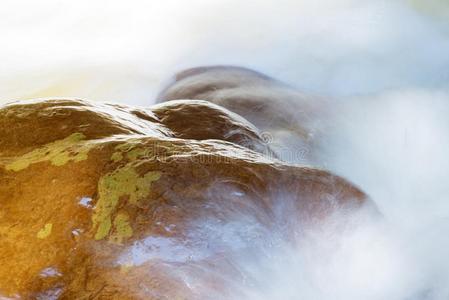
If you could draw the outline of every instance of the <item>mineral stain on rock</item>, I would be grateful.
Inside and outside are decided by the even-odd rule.
[[[37,234],[37,238],[41,239],[45,239],[46,238],[51,234],[53,225],[51,224],[53,223],[47,223],[43,228],[39,230]]]
[[[61,166],[70,161],[77,162],[87,159],[88,153],[92,146],[86,141],[82,141],[85,139],[85,135],[81,133],[74,133],[64,139],[49,143],[43,146],[14,159],[5,166],[6,170],[11,171],[20,171],[27,168],[32,164],[41,162],[48,161],[55,166]]]
[[[126,212],[122,211],[119,211],[114,219],[113,224],[115,229],[115,233],[111,235],[110,240],[110,241],[121,245],[124,239],[132,237],[133,233],[132,227],[131,226],[129,222],[129,216]]]
[[[131,162],[101,177],[98,183],[98,199],[92,219],[93,227],[95,230],[95,239],[100,240],[106,238],[114,225],[115,232],[114,236],[109,239],[112,241],[121,242],[123,238],[132,237],[132,229],[128,221],[129,218],[126,212],[120,212],[115,217],[114,222],[112,222],[113,215],[120,201],[123,197],[127,197],[127,201],[131,204],[136,205],[143,198],[149,195],[152,182],[158,180],[162,174],[158,171],[152,171],[148,172],[142,176],[136,171],[134,164]]]
[[[122,160],[123,158],[123,156],[121,152],[116,152],[111,156],[111,160],[115,162],[118,162]]]
[[[114,148],[119,151],[113,153],[111,157],[111,161],[117,162],[121,161],[124,157],[124,152],[126,157],[130,161],[134,161],[139,158],[152,159],[155,155],[150,147],[140,147],[138,141],[133,141],[131,140],[127,142],[119,145]]]

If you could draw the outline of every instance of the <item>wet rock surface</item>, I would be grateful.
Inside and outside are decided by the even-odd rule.
[[[0,298],[10,299],[204,299],[206,294],[215,299],[231,297],[227,292],[228,279],[245,280],[231,262],[231,257],[244,254],[250,247],[267,247],[265,237],[275,230],[284,242],[297,243],[304,232],[317,227],[322,220],[337,212],[353,211],[369,203],[364,193],[343,179],[326,171],[304,166],[288,164],[278,160],[260,135],[260,130],[240,116],[210,102],[195,100],[179,100],[162,103],[146,109],[119,105],[94,103],[73,99],[18,102],[0,108],[0,272]],[[282,208],[295,218],[286,220],[280,217]]]
[[[185,70],[175,75],[172,80],[161,92],[158,97],[159,102],[177,99],[203,99],[224,107],[242,116],[259,128],[265,139],[270,145],[273,151],[284,160],[293,163],[314,163],[314,156],[316,144],[328,125],[325,121],[329,118],[330,108],[329,101],[320,97],[307,95],[284,83],[256,71],[246,68],[231,66],[205,66]]]

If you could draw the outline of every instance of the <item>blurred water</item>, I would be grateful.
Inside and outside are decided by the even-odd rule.
[[[447,89],[449,57],[448,24],[444,13],[448,8],[445,0],[434,1],[338,0],[294,1],[290,0],[250,2],[231,0],[192,0],[188,4],[173,0],[161,1],[76,1],[46,0],[42,1],[7,0],[2,2],[0,13],[0,55],[4,58],[0,72],[0,98],[2,102],[22,98],[56,96],[71,96],[100,100],[117,101],[145,105],[150,104],[160,86],[172,72],[187,67],[205,64],[234,64],[256,68],[309,92],[323,95],[342,96],[375,92],[393,88],[417,87]]]

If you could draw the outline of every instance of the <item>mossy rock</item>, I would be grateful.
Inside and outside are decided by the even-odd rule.
[[[194,299],[199,295],[173,270],[190,270],[195,266],[210,266],[217,255],[228,255],[203,243],[205,227],[201,225],[204,220],[225,224],[237,217],[247,217],[268,230],[278,222],[275,211],[279,203],[288,202],[290,212],[304,228],[313,227],[337,211],[358,209],[369,202],[363,192],[346,181],[326,171],[304,166],[292,165],[279,161],[261,137],[257,128],[238,115],[210,102],[195,100],[180,100],[168,102],[144,109],[112,104],[94,103],[73,99],[18,102],[0,107],[0,274],[0,298],[26,299]],[[207,277],[203,284],[205,290],[220,290],[224,284],[215,276]],[[285,240],[292,239],[290,232],[285,232]]]

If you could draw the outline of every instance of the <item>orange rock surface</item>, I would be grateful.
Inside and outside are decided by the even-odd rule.
[[[188,282],[187,278],[201,277],[201,290],[220,291],[226,285],[217,274],[235,272],[232,267],[209,273],[204,270],[214,270],[233,250],[220,247],[223,238],[213,240],[211,236],[220,236],[220,229],[238,219],[250,220],[268,232],[279,223],[276,210],[283,202],[288,203],[288,209],[298,227],[311,228],[336,211],[357,209],[367,202],[364,193],[343,179],[322,170],[284,163],[275,158],[256,127],[238,115],[209,102],[196,100],[172,101],[144,109],[119,105],[92,103],[79,100],[62,99],[19,102],[0,107],[0,299],[201,299],[197,288]],[[292,229],[284,232],[285,240],[295,240]],[[257,245],[249,237],[248,244]]]

